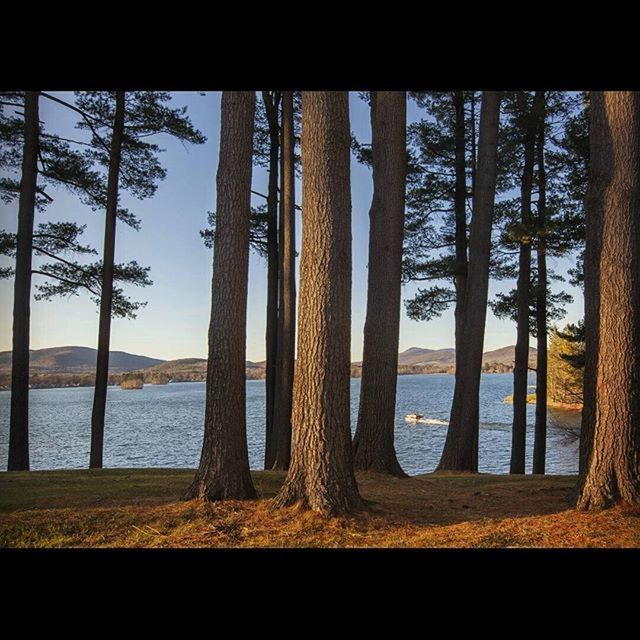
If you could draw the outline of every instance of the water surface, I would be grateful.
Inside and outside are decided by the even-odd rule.
[[[122,390],[118,387],[109,387],[106,417],[104,467],[195,467],[198,463],[202,441],[205,392],[204,381],[163,385],[145,385],[142,390]],[[66,469],[88,467],[93,388],[38,389],[30,391],[30,456],[32,469]],[[454,379],[451,374],[399,376],[396,409],[395,443],[398,459],[407,473],[415,474],[433,471],[438,462],[446,436]],[[509,374],[483,374],[481,383],[480,412],[479,468],[481,472],[508,473],[511,441],[512,405],[502,402],[512,392],[513,376]],[[247,381],[247,436],[251,469],[262,469],[264,449],[265,384],[263,380]],[[578,443],[567,437],[567,432],[551,418],[548,430],[547,472],[551,474],[577,473]],[[0,391],[0,469],[6,470],[8,443],[10,392]],[[531,471],[535,406],[527,405],[527,472]],[[360,385],[360,379],[351,379],[351,428],[355,431]],[[410,424],[405,421],[405,414],[423,414],[430,424]],[[536,378],[532,375],[529,384],[534,384]]]

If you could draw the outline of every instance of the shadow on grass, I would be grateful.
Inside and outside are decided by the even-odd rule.
[[[566,510],[572,506],[572,496],[576,480],[575,476],[504,476],[484,474],[453,474],[435,473],[401,479],[370,473],[359,473],[357,477],[361,493],[370,508],[369,513],[393,523],[412,525],[444,525],[490,518],[497,519],[550,514]],[[120,506],[150,506],[179,502],[194,474],[191,469],[105,469],[89,470],[14,472],[0,473],[0,512],[15,512],[43,509],[86,508]],[[287,474],[280,471],[254,471],[252,475],[260,500],[274,498]]]

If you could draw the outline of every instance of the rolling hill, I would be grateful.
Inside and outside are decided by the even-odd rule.
[[[31,351],[30,383],[34,387],[93,386],[97,350],[88,347],[66,346]],[[139,377],[146,383],[159,384],[184,381],[201,381],[206,379],[206,358],[185,358],[167,361],[113,350],[110,354],[110,384],[117,384],[125,377]],[[436,349],[412,347],[398,354],[398,375],[439,373],[453,373],[455,369],[455,348]],[[511,345],[483,353],[483,371],[489,373],[505,373],[513,370],[515,347]],[[6,388],[10,385],[11,363],[11,351],[0,352],[0,388]],[[258,362],[246,361],[246,379],[263,379],[265,375],[265,361]],[[354,362],[351,366],[351,375],[358,378],[361,373],[361,362]],[[530,348],[529,365],[535,368],[536,348]]]
[[[412,347],[398,354],[398,365],[419,366],[435,363],[439,365],[455,364],[455,349],[449,348],[436,350],[416,347]]]
[[[30,351],[30,373],[91,373],[95,371],[97,355],[96,349],[77,346],[62,346]],[[127,372],[160,364],[165,361],[159,359],[117,351],[111,351],[109,362],[111,372]],[[11,351],[0,352],[0,373],[11,373]]]

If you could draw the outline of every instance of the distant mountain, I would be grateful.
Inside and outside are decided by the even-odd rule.
[[[96,370],[97,350],[92,348],[76,346],[63,346],[30,351],[30,373],[90,373]],[[160,364],[165,361],[159,359],[127,353],[122,351],[110,351],[109,368],[110,372],[127,372]],[[11,351],[0,352],[0,373],[11,373]]]
[[[515,359],[515,345],[511,345],[483,353],[483,364],[493,363],[497,363],[510,366],[513,366]],[[537,353],[537,348],[529,347],[529,361],[530,365],[535,365]]]
[[[431,363],[435,363],[439,365],[455,364],[455,349],[449,348],[435,350],[431,349],[415,347],[412,347],[398,354],[398,365],[419,366],[427,365]]]
[[[63,386],[88,386],[93,385],[97,353],[95,349],[85,347],[67,346],[30,351],[30,381],[33,387]],[[113,350],[110,354],[110,384],[117,384],[124,374],[136,373],[147,383],[160,384],[172,381],[200,381],[206,379],[207,360],[202,358],[186,358],[167,361]],[[412,347],[398,354],[398,375],[405,375],[431,373],[453,373],[455,369],[455,348],[436,349]],[[483,353],[483,372],[504,373],[512,371],[515,357],[515,346],[511,345]],[[10,384],[11,362],[11,351],[0,352],[0,388],[7,388]],[[265,361],[255,362],[246,360],[246,378],[251,379],[261,379],[265,377]],[[351,366],[351,375],[358,378],[361,374],[362,362],[354,362]],[[529,366],[535,367],[537,349],[529,348]]]

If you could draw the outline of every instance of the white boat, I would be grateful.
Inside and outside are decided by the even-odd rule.
[[[405,417],[405,421],[411,423],[415,423],[436,425],[440,425],[445,426],[449,424],[448,421],[435,418],[426,418],[421,414],[407,414]]]

